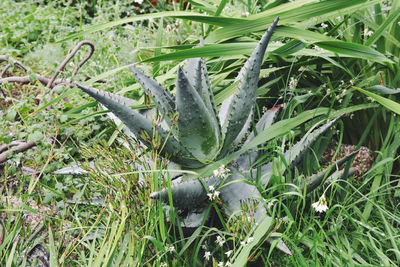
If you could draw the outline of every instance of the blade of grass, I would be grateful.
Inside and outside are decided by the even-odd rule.
[[[392,111],[400,115],[400,104],[390,99],[383,97],[371,92],[364,90],[360,88],[354,87],[357,90],[361,92],[370,97],[379,103],[383,106]]]
[[[13,243],[10,253],[6,262],[6,267],[12,267],[13,265],[13,261],[15,257],[16,248],[19,242],[19,235],[17,235],[14,240]]]
[[[400,15],[400,12],[398,11],[396,12],[391,12],[387,18],[385,20],[379,27],[379,28],[375,30],[373,34],[369,37],[365,43],[366,46],[370,46],[376,42],[385,32],[389,26],[391,26],[393,22],[397,20],[397,19]]]
[[[57,250],[55,245],[53,233],[51,228],[50,225],[48,229],[49,237],[49,244],[50,262],[50,267],[57,267]]]
[[[60,43],[77,38],[83,37],[88,34],[100,31],[114,27],[120,25],[134,22],[144,20],[152,19],[156,18],[169,17],[182,19],[186,19],[190,20],[204,23],[219,26],[226,26],[243,21],[247,21],[244,19],[232,18],[207,16],[197,13],[193,12],[179,11],[167,11],[163,12],[139,15],[101,24],[90,26],[81,31],[70,34],[66,37],[56,42],[56,43]]]
[[[253,240],[253,241],[247,243],[243,246],[238,254],[234,256],[235,258],[233,263],[232,266],[236,267],[240,267],[245,266],[247,262],[252,249],[258,244],[267,233],[270,229],[272,225],[273,219],[272,217],[266,216],[259,224],[255,229],[253,235],[252,234]]]
[[[389,59],[382,54],[375,50],[367,46],[359,44],[340,41],[324,41],[315,43],[319,47],[335,53],[339,54],[348,55],[353,57],[372,61],[377,62],[388,62],[393,63],[393,61]]]
[[[353,7],[365,8],[372,4],[371,1],[363,0],[355,0],[351,1],[345,0],[331,0],[329,1],[323,1],[297,7],[297,6],[283,12],[275,13],[255,19],[238,23],[236,23],[214,31],[206,38],[206,42],[215,42],[226,39],[258,31],[265,30],[272,22],[276,17],[280,17],[280,25],[306,20],[324,15],[333,12],[335,13],[340,11],[342,15],[344,15],[351,11],[348,8]]]

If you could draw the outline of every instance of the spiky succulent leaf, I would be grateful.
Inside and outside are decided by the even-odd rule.
[[[267,240],[270,244],[274,244],[272,243],[277,242],[276,247],[277,248],[286,254],[292,256],[293,254],[286,244],[278,237],[274,236],[275,237],[271,237]]]
[[[245,137],[248,133],[250,128],[253,121],[254,113],[254,108],[252,108],[244,125],[243,126],[242,130],[239,133],[236,138],[232,143],[229,149],[229,152],[233,151],[240,145],[241,145]]]
[[[185,75],[186,75],[190,83],[193,87],[198,93],[202,99],[205,105],[211,114],[211,118],[215,121],[215,125],[217,125],[220,133],[221,133],[220,123],[216,115],[217,114],[215,106],[214,97],[211,87],[211,84],[209,79],[207,70],[205,62],[203,58],[193,58],[186,60],[184,68]]]
[[[152,138],[157,135],[159,135],[161,139],[158,145],[163,146],[160,152],[163,155],[171,155],[171,159],[176,162],[190,168],[198,168],[205,165],[193,158],[193,156],[182,146],[181,146],[177,140],[167,132],[160,127],[153,125],[153,123],[144,116],[125,105],[119,102],[120,99],[109,93],[104,91],[100,91],[96,89],[77,85],[81,90],[97,100],[115,114],[129,129],[136,137],[139,140],[148,147],[152,147]],[[145,134],[146,138],[142,135]],[[156,132],[153,133],[154,129]]]
[[[324,179],[328,174],[328,173],[337,172],[341,166],[355,156],[359,151],[354,151],[354,152],[333,163],[330,168],[327,168],[315,174],[310,176],[305,179],[302,185],[301,192],[305,188],[307,193],[309,193],[316,189],[323,181]],[[330,177],[335,177],[335,175],[331,173]],[[329,178],[326,179],[329,180]]]
[[[215,189],[222,181],[222,179],[217,177],[212,176],[203,180],[204,184],[198,179],[183,182],[175,184],[171,186],[171,190],[173,201],[174,206],[180,209],[194,208],[202,205],[206,202],[208,198],[206,188],[212,185]],[[154,199],[158,199],[166,203],[169,201],[168,196],[168,189],[164,189],[160,191],[152,193],[150,197]]]
[[[305,136],[298,142],[287,151],[286,151],[284,155],[286,162],[288,166],[295,164],[299,161],[301,157],[320,135],[321,135],[338,121],[339,118],[332,120],[327,122],[327,123]]]
[[[255,136],[259,133],[263,131],[273,124],[279,111],[282,107],[282,105],[278,105],[271,108],[264,112],[264,113],[259,120],[256,125],[254,130],[250,133],[248,137],[247,137],[244,145],[245,145],[254,139]]]
[[[138,82],[140,83],[146,94],[150,95],[157,106],[163,114],[165,114],[167,119],[172,117],[175,112],[175,104],[174,99],[170,93],[166,90],[156,81],[145,74],[139,69],[132,65],[130,68]]]
[[[245,182],[247,179],[241,174],[235,170],[231,170],[230,176],[225,183],[220,189],[220,197],[224,205],[224,209],[227,214],[230,215],[242,210],[243,205],[254,205],[254,209],[256,209],[252,211],[256,214],[257,218],[261,215],[263,208],[259,201],[262,197],[258,189],[252,184]]]
[[[182,227],[189,228],[198,228],[206,219],[207,212],[207,208],[201,208],[197,209],[191,210],[182,218],[181,223]]]
[[[345,169],[339,170],[336,171],[327,178],[325,182],[325,185],[328,185],[338,180],[343,178],[345,175],[349,176],[353,175],[356,171],[356,168],[352,167],[348,170],[348,172],[347,174]]]
[[[199,94],[192,86],[188,80],[182,69],[179,68],[176,89],[176,106],[178,113],[178,139],[184,147],[188,149],[195,158],[202,162],[211,162],[217,155],[220,148],[220,132],[212,113],[208,110]]]
[[[198,92],[206,106],[211,110],[214,110],[213,99],[213,94],[211,88],[211,84],[209,80],[207,69],[203,58],[192,58],[185,61],[184,72],[193,88]]]
[[[220,196],[221,200],[224,204],[224,210],[226,214],[238,216],[254,216],[254,222],[259,223],[264,219],[268,217],[265,207],[261,201],[262,197],[257,187],[242,180],[248,180],[238,172],[233,171],[231,175],[222,187],[219,189],[221,193]],[[268,243],[278,242],[277,248],[288,255],[292,255],[292,253],[285,243],[278,237],[267,238]],[[247,213],[243,215],[243,211],[247,211]]]
[[[229,150],[230,146],[242,129],[255,103],[256,97],[256,93],[260,71],[266,49],[273,32],[277,24],[278,20],[277,18],[264,35],[250,57],[245,63],[240,71],[236,80],[239,81],[239,85],[234,94],[224,101],[221,107],[220,114],[220,120],[222,124],[222,129],[224,137],[224,143],[221,152],[221,156],[224,156]]]
[[[287,164],[280,164],[281,167],[280,172],[282,173],[286,170],[286,166],[290,166],[294,164],[300,160],[307,150],[317,139],[319,137],[327,130],[337,122],[339,118],[337,118],[328,122],[322,126],[305,136],[288,150],[284,153],[284,157]],[[269,163],[261,167],[261,182],[263,185],[267,185],[272,174],[272,162]]]
[[[258,156],[259,156],[257,151],[249,151],[239,156],[232,165],[235,168],[240,172],[250,176],[253,174],[251,171],[251,169],[253,165],[256,161]],[[258,174],[255,172],[254,172],[254,175]]]

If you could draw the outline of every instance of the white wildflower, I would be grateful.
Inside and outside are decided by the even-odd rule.
[[[166,267],[169,265],[167,263],[163,262],[160,264],[160,267]]]
[[[173,26],[172,26],[169,24],[168,24],[165,29],[167,33],[168,32],[171,32],[173,30]]]
[[[298,80],[293,77],[291,77],[289,83],[289,89],[296,89],[296,88],[298,81]]]
[[[182,24],[182,20],[179,20],[179,19],[175,21],[175,25],[178,26],[181,24]]]
[[[225,252],[225,254],[227,257],[231,257],[230,256],[233,252],[233,250],[228,250],[230,251]]]
[[[323,51],[323,49],[317,46],[314,46],[311,48],[317,51]]]
[[[208,188],[210,192],[211,192],[215,191],[215,187],[212,185],[211,184]]]
[[[327,28],[328,26],[329,25],[325,23],[321,23],[320,26],[323,28]]]
[[[217,266],[220,267],[224,267],[224,262],[219,262]]]
[[[245,245],[249,244],[254,241],[254,238],[252,237],[250,237],[245,240],[240,242],[240,244],[244,246]]]
[[[227,177],[230,171],[229,169],[224,166],[226,165],[221,165],[218,169],[213,171],[213,175],[217,177],[223,178]]]
[[[373,31],[371,31],[367,28],[365,28],[363,33],[365,37],[366,36],[367,37],[372,35],[373,33]]]
[[[139,4],[139,5],[143,3],[144,0],[134,0],[135,3]]]
[[[171,245],[172,246],[167,246],[166,249],[166,251],[171,253],[175,251],[175,247]]]
[[[217,238],[215,242],[220,246],[222,247],[225,242],[225,239],[223,237],[219,236],[217,236]]]
[[[220,193],[219,191],[215,191],[207,194],[208,198],[212,201],[215,200],[219,198]]]
[[[211,256],[211,252],[210,251],[206,251],[204,255],[204,258],[208,261],[209,260]]]
[[[318,201],[312,204],[312,207],[318,212],[322,213],[327,211],[328,209],[327,203],[324,193],[319,199]]]

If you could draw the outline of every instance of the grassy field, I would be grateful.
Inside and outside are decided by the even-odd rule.
[[[400,133],[400,1],[360,0],[305,0],[287,1],[283,0],[109,1],[51,1],[37,0],[21,1],[1,0],[0,5],[0,208],[0,266],[324,266],[400,266],[400,163],[399,159]],[[281,104],[276,125],[257,133],[256,141],[223,158],[214,160],[201,169],[184,170],[195,178],[214,173],[238,158],[242,152],[258,151],[260,155],[251,167],[259,172],[268,162],[272,162],[271,177],[266,185],[256,179],[253,184],[261,195],[259,202],[266,208],[267,216],[262,221],[254,222],[249,204],[239,216],[227,214],[219,195],[200,205],[208,215],[198,228],[182,227],[183,211],[174,206],[171,181],[178,169],[168,166],[169,160],[158,156],[159,150],[144,147],[128,138],[122,124],[115,124],[107,110],[77,88],[76,83],[117,94],[137,101],[136,109],[145,110],[154,107],[153,101],[146,95],[128,67],[133,63],[175,95],[176,72],[186,59],[196,56],[205,58],[217,110],[234,93],[237,85],[235,78],[265,31],[278,15],[280,19],[261,66],[256,105],[249,129],[254,128],[266,110]],[[295,164],[286,161],[285,152],[329,119],[339,118],[338,122],[316,140]],[[149,195],[164,188],[169,190],[167,203],[152,199]],[[306,184],[321,172],[321,185],[309,194]],[[80,41],[87,41],[59,71],[60,64]],[[334,171],[336,161],[355,154],[340,170]],[[71,175],[71,166],[80,167],[80,175]],[[80,63],[91,51],[93,44],[94,54],[80,67]],[[282,241],[289,250],[285,253],[279,248]],[[200,39],[206,46],[195,48]],[[69,174],[57,174],[66,167]],[[48,81],[58,72],[55,82]]]

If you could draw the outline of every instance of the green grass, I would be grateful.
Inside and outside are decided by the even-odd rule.
[[[127,139],[94,102],[74,88],[60,87],[52,91],[36,82],[23,86],[12,84],[0,85],[0,146],[14,140],[37,141],[35,148],[14,155],[0,166],[0,266],[40,266],[42,253],[49,266],[164,266],[218,266],[219,262],[230,262],[239,266],[299,266],[397,266],[400,261],[400,190],[399,167],[400,125],[398,102],[400,37],[399,1],[315,1],[311,0],[287,1],[189,1],[191,6],[162,1],[154,8],[146,1],[142,6],[126,1],[83,2],[33,1],[16,2],[4,0],[0,6],[9,16],[0,18],[0,53],[13,56],[36,72],[49,77],[76,42],[85,39],[93,41],[96,47],[95,55],[81,70],[75,79],[100,89],[119,93],[147,104],[140,87],[126,68],[127,64],[136,63],[173,92],[177,64],[196,53],[206,58],[217,102],[221,103],[233,90],[233,79],[258,38],[277,14],[281,16],[281,26],[274,37],[261,71],[255,119],[259,118],[262,108],[285,102],[285,108],[279,116],[285,122],[265,132],[243,150],[260,145],[269,149],[259,164],[273,159],[279,169],[282,153],[320,121],[312,110],[335,117],[345,113],[339,124],[316,142],[301,162],[284,173],[277,173],[262,194],[272,219],[263,221],[257,228],[245,218],[226,218],[217,202],[208,210],[211,220],[197,229],[190,231],[179,226],[179,212],[150,199],[151,192],[170,186],[172,171],[167,171],[165,159],[149,163],[145,159],[154,157],[155,152],[144,149],[132,142],[126,147]],[[319,160],[328,146],[338,152],[344,144],[369,147],[375,154],[373,165],[361,177],[346,176],[327,184],[308,196],[300,188],[303,180],[327,165]],[[52,171],[78,163],[89,172],[86,176],[56,175]],[[292,251],[292,256],[285,255],[265,240],[278,235]],[[322,214],[316,213],[311,206],[325,192],[329,210]],[[200,35],[205,37],[207,46],[191,50]],[[73,66],[69,66],[62,74],[70,78]],[[210,172],[222,163],[218,162],[205,171]],[[217,241],[219,236],[225,241],[221,247]],[[204,256],[207,251],[213,255],[207,260]],[[142,16],[133,16],[135,12],[145,12]],[[72,63],[77,64],[83,52]],[[288,187],[297,189],[287,194]],[[15,68],[11,74],[20,74]],[[245,242],[250,236],[254,242]]]

